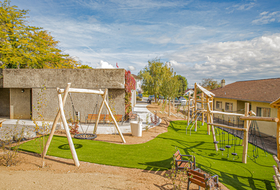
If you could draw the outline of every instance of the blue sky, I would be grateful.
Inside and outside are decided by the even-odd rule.
[[[63,51],[80,60],[84,64],[94,67],[116,67],[117,62],[120,68],[131,69],[132,73],[136,74],[147,65],[148,60],[159,58],[163,62],[171,62],[176,73],[186,77],[190,87],[196,82],[200,82],[204,78],[212,78],[219,81],[224,78],[227,84],[237,81],[280,77],[280,0],[246,0],[242,1],[234,0],[213,1],[201,0],[156,1],[152,0],[115,0],[109,1],[95,0],[24,0],[12,0],[11,4],[16,5],[21,9],[29,9],[29,24],[42,27],[50,32],[60,42],[59,46]]]

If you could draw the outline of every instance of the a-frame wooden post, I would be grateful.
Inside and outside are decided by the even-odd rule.
[[[100,118],[101,113],[102,111],[102,109],[104,105],[104,103],[106,107],[109,112],[110,115],[118,132],[121,137],[121,138],[123,142],[123,143],[127,143],[126,142],[122,134],[113,114],[106,100],[106,97],[108,93],[108,89],[105,89],[105,91],[103,95],[102,94],[103,100],[99,110],[97,119],[93,133],[94,134],[96,134],[97,129]]]
[[[244,123],[244,128],[245,128],[243,140],[243,151],[242,162],[246,164],[247,163],[247,159],[248,145],[248,141],[249,125],[249,120],[245,120]],[[245,117],[248,117],[249,115],[249,103],[245,103]]]
[[[202,126],[203,126],[205,121],[204,120],[204,115],[205,117],[204,110],[204,101],[205,103],[204,98],[204,94],[202,91],[201,96],[201,103],[202,115],[201,113],[202,119]],[[207,94],[206,97],[208,97]]]
[[[188,112],[187,121],[189,125],[190,119],[190,111],[191,105],[190,107],[191,100],[190,91],[189,93],[188,106]]]
[[[280,107],[278,107],[277,112],[277,117],[279,120],[277,123],[277,136],[276,134],[277,138],[276,136],[277,140],[276,138],[277,142],[277,157],[279,161],[280,159]]]
[[[195,114],[195,119],[194,117],[195,121],[195,131],[197,131],[197,119],[198,115],[196,114],[198,114],[197,105],[197,86],[195,82],[194,93],[194,113],[192,114]]]
[[[47,152],[52,139],[55,131],[56,130],[56,126],[60,117],[61,114],[60,109],[59,109],[53,123],[51,131],[49,135],[49,137],[43,151],[42,155],[43,159],[45,157]],[[65,87],[65,91],[62,102],[62,103],[64,107],[64,103],[65,104],[69,89],[71,85],[71,83],[68,83],[66,89]],[[57,90],[59,90],[58,87]]]
[[[107,93],[107,89],[105,89],[105,91],[103,95],[102,96],[103,100],[100,107],[98,114],[97,121],[96,119],[95,127],[93,133],[94,134],[96,134],[97,129],[100,118],[100,117],[102,110],[103,107],[105,102]]]
[[[73,159],[76,166],[79,167],[80,165],[74,145],[71,136],[69,129],[69,127],[67,123],[64,111],[64,106],[67,96],[69,92],[80,93],[98,94],[103,96],[103,99],[102,104],[100,108],[94,133],[96,133],[97,128],[97,124],[98,124],[101,112],[103,105],[105,104],[108,110],[110,115],[112,118],[121,138],[124,144],[126,142],[120,130],[112,112],[107,102],[106,101],[106,96],[108,93],[108,89],[105,90],[105,92],[93,90],[84,89],[80,89],[70,88],[71,83],[68,83],[67,87],[64,89],[66,90],[57,88],[59,104],[59,109],[54,121],[53,124],[48,140],[44,148],[44,150],[41,157],[45,157],[54,134],[58,120],[61,118],[63,122],[64,127]],[[63,99],[62,96],[63,92],[64,94]]]
[[[210,123],[210,111],[211,111],[209,102],[209,98],[210,97],[206,96],[207,108],[207,123]],[[210,135],[210,126],[211,125],[207,124],[207,134]]]
[[[75,166],[79,167],[80,165],[77,155],[72,138],[70,133],[69,126],[68,126],[64,112],[63,103],[61,94],[58,94],[59,106],[60,111],[62,120],[66,134],[68,141],[71,152],[75,165]]]

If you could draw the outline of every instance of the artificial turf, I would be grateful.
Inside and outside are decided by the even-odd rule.
[[[160,135],[148,142],[141,144],[130,145],[122,144],[115,144],[98,141],[73,139],[79,160],[89,162],[101,164],[150,170],[162,170],[169,169],[173,154],[178,148],[182,154],[188,154],[196,156],[197,167],[213,175],[215,174],[219,175],[219,180],[230,189],[275,189],[273,178],[274,171],[272,166],[276,164],[271,154],[266,154],[260,148],[258,158],[253,158],[253,145],[249,144],[247,165],[242,163],[242,156],[243,146],[236,146],[234,151],[238,154],[234,158],[231,154],[234,150],[233,146],[229,150],[229,158],[227,155],[227,149],[223,152],[216,152],[214,146],[211,135],[207,135],[207,129],[206,125],[199,127],[197,132],[192,131],[192,134],[186,134],[186,121],[175,121],[171,122],[167,132]],[[67,139],[66,137],[54,136],[49,149],[48,154],[53,156],[67,158],[72,158]],[[38,148],[40,141],[36,140],[32,140],[21,145],[20,150],[41,153]]]

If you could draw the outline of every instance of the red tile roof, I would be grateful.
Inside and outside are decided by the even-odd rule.
[[[280,78],[273,78],[269,79],[254,80],[246,81],[239,81],[229,84],[222,88],[218,88],[210,91],[210,92],[214,93],[216,98],[224,98],[241,100],[246,101],[266,102],[269,103],[274,101],[280,97]]]

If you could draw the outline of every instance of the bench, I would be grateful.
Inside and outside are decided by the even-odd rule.
[[[215,175],[211,177],[210,175],[202,173],[200,169],[198,168],[196,169],[190,169],[187,171],[188,179],[188,185],[187,189],[189,190],[189,187],[191,183],[193,183],[199,186],[199,190],[201,186],[202,187],[206,189],[215,189],[219,187],[218,182],[218,177],[219,176]]]
[[[123,115],[114,115],[114,117],[117,123],[118,122],[122,122],[123,124]],[[105,122],[113,123],[113,121],[110,115],[106,115],[105,118]]]
[[[100,121],[103,121],[103,123],[112,123],[113,121],[110,115],[106,114],[101,114],[100,117]],[[96,122],[98,115],[99,114],[88,114],[86,117],[86,123]],[[123,122],[123,116],[121,115],[114,115],[116,121],[119,122]]]
[[[0,127],[2,127],[2,123],[7,120],[5,119],[0,119]]]
[[[195,156],[189,155],[184,155],[180,154],[180,152],[178,149],[175,154],[173,156],[175,163],[176,171],[178,171],[180,169],[196,169],[196,167]],[[182,157],[188,157],[188,159],[187,160]]]
[[[96,122],[98,115],[99,114],[88,114],[85,119],[86,123]],[[101,114],[100,117],[100,121],[103,121],[101,120],[105,121],[105,114]]]

